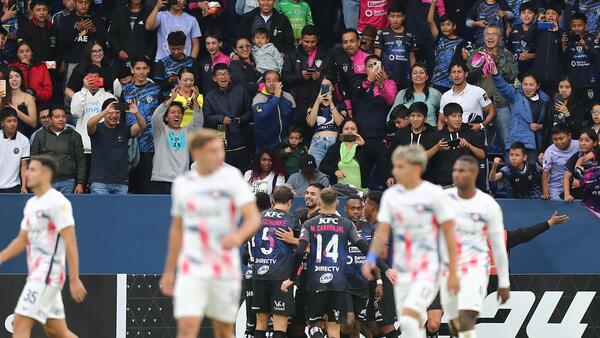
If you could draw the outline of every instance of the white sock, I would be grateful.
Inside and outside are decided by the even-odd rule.
[[[401,316],[399,319],[401,335],[401,338],[422,338],[421,333],[421,329],[419,326],[419,321],[413,317],[407,316]]]
[[[471,330],[467,331],[459,332],[458,338],[476,338],[476,331],[474,330]]]

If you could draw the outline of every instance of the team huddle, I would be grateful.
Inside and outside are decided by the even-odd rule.
[[[201,129],[190,136],[189,144],[195,168],[181,176],[173,183],[170,233],[165,269],[160,285],[164,294],[173,296],[178,338],[197,337],[203,317],[211,318],[216,338],[233,338],[243,284],[247,310],[246,336],[265,338],[269,331],[274,338],[295,337],[327,338],[356,337],[360,333],[368,337],[424,338],[446,313],[453,334],[459,338],[476,337],[475,324],[487,291],[491,265],[496,265],[498,298],[503,304],[509,297],[509,280],[502,211],[494,199],[476,188],[478,161],[470,156],[460,157],[453,166],[453,188],[445,190],[420,178],[428,162],[425,150],[419,146],[398,147],[392,154],[394,185],[382,193],[369,191],[364,198],[350,195],[345,204],[345,218],[336,211],[340,202],[335,189],[312,184],[304,195],[305,207],[290,213],[295,192],[287,185],[276,187],[269,199],[257,198],[237,170],[223,163],[225,152],[222,140],[217,131]],[[68,257],[71,296],[79,303],[87,293],[79,279],[77,248],[70,202],[51,187],[52,176],[56,170],[53,160],[44,156],[32,158],[28,173],[28,183],[35,194],[26,205],[20,234],[0,255],[0,264],[27,249],[29,276],[16,308],[13,337],[29,337],[34,322],[43,324],[49,337],[77,337],[67,329],[60,291],[65,281],[65,256]],[[242,276],[242,259],[247,265],[246,275]],[[242,245],[245,250],[242,258],[238,250]]]

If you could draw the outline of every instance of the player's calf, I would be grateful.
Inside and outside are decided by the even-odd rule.
[[[13,321],[13,338],[30,338],[32,328],[34,324],[34,320],[30,318],[20,315],[16,314]]]
[[[177,320],[177,338],[196,338],[199,332],[201,320],[200,318],[190,317],[182,317]]]
[[[460,327],[458,335],[459,338],[476,338],[475,330],[475,326],[477,318],[479,314],[478,312],[469,310],[459,310],[459,319]]]
[[[69,330],[66,324],[66,321],[61,319],[48,319],[45,325],[44,324],[44,329],[49,338],[78,338],[75,334]]]

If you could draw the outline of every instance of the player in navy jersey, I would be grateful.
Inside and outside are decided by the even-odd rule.
[[[509,149],[509,163],[498,171],[497,168],[500,162],[500,158],[495,158],[490,172],[489,181],[494,182],[504,179],[508,181],[511,187],[513,197],[523,199],[537,199],[541,197],[540,176],[535,164],[528,163],[527,150],[522,142],[514,142]]]
[[[533,2],[526,2],[520,6],[519,10],[520,24],[513,26],[509,34],[507,47],[518,62],[519,75],[521,80],[523,75],[531,70],[536,53],[536,29],[533,25],[537,10]]]
[[[340,324],[346,322],[347,303],[346,292],[348,288],[347,282],[346,267],[350,243],[358,247],[361,252],[366,253],[368,249],[368,245],[359,235],[356,229],[350,220],[336,214],[336,208],[339,202],[336,191],[331,188],[326,188],[321,191],[320,201],[321,211],[319,215],[305,222],[300,235],[299,244],[294,254],[291,272],[288,279],[282,283],[281,288],[285,292],[292,285],[306,249],[310,246],[310,251],[308,255],[307,287],[309,294],[306,307],[310,334],[314,337],[319,330],[319,324],[326,321],[327,338],[340,338]],[[379,259],[378,264],[384,271],[388,270],[387,264]]]
[[[281,283],[289,277],[292,257],[295,245],[282,240],[277,235],[277,230],[282,229],[290,230],[299,227],[298,220],[289,213],[295,193],[291,187],[284,185],[275,188],[272,195],[274,206],[261,214],[261,226],[254,238],[255,247],[254,251],[253,282],[253,288],[254,296],[252,308],[256,313],[256,323],[255,338],[265,338],[270,315],[273,315],[273,338],[285,338],[286,334],[289,315],[293,314],[294,310],[293,293],[289,292],[283,292],[280,287]]]

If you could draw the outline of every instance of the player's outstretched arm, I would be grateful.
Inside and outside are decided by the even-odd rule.
[[[172,219],[169,235],[168,250],[163,275],[159,283],[162,293],[168,296],[172,296],[173,292],[175,268],[176,268],[176,263],[181,250],[183,237],[182,226],[182,218],[179,216],[174,216]]]
[[[449,260],[449,274],[447,286],[449,291],[456,294],[459,290],[459,283],[458,278],[456,273],[457,269],[457,251],[457,245],[454,233],[454,220],[443,222],[441,226],[443,232],[447,247]]]
[[[260,227],[260,215],[256,203],[252,202],[253,203],[248,203],[241,207],[241,212],[243,220],[241,225],[236,232],[228,236],[223,239],[221,244],[224,249],[231,249],[236,248],[240,246],[256,233]]]
[[[75,230],[75,226],[68,226],[61,231],[60,234],[64,241],[69,272],[69,285],[71,296],[75,302],[80,303],[85,299],[87,292],[79,277],[79,263],[78,250]]]
[[[27,245],[27,233],[25,230],[21,230],[17,236],[5,249],[0,252],[0,265],[18,255],[23,251],[24,251]]]

